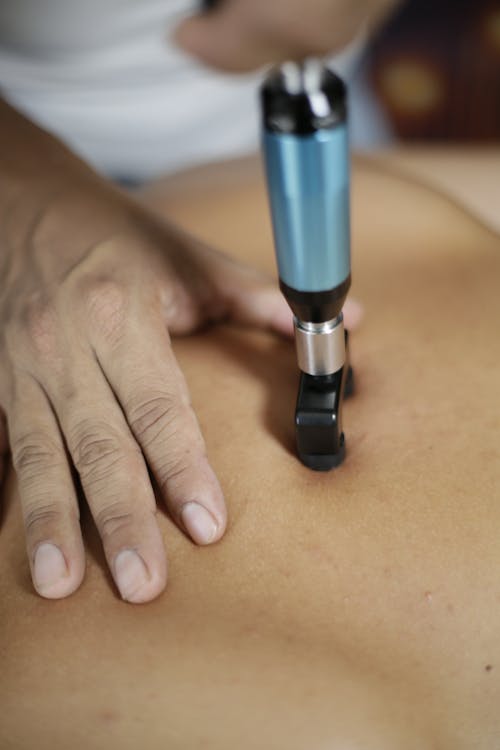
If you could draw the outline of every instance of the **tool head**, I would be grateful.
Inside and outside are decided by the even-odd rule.
[[[349,153],[347,123],[347,98],[345,84],[318,59],[309,59],[301,63],[286,62],[270,71],[261,87],[262,143],[281,290],[295,315],[295,334],[298,363],[301,375],[295,418],[298,455],[305,465],[316,470],[329,470],[344,461],[345,449],[341,420],[341,409],[349,366],[347,362],[341,310],[350,284]]]
[[[313,376],[301,372],[295,415],[297,449],[300,459],[307,467],[319,471],[327,471],[340,465],[345,457],[345,441],[342,429],[342,406],[344,395],[352,394],[353,386],[352,369],[347,364],[334,374],[323,376]]]

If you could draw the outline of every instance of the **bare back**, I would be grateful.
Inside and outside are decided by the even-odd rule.
[[[366,319],[351,341],[357,391],[343,411],[349,451],[344,465],[334,473],[316,474],[300,465],[293,452],[293,413],[297,376],[293,346],[270,335],[225,327],[174,342],[215,467],[225,491],[231,519],[226,537],[214,548],[196,548],[158,511],[171,563],[168,589],[156,602],[142,606],[126,605],[114,594],[95,532],[87,516],[85,526],[89,562],[84,586],[71,598],[55,602],[37,598],[30,585],[15,478],[9,474],[0,539],[0,614],[1,620],[0,747],[21,749],[65,747],[80,749],[176,748],[328,750],[492,749],[500,743],[500,533],[499,389],[500,251],[498,238],[440,195],[361,163],[355,171],[353,292],[366,305]],[[261,174],[252,161],[196,171],[146,191],[145,199],[206,240],[263,269],[274,270],[270,231]]]

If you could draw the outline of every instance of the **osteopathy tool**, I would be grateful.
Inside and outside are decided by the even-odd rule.
[[[352,375],[347,356],[347,335],[344,330],[342,308],[351,282],[350,261],[349,160],[347,124],[346,87],[340,79],[316,58],[301,63],[287,62],[271,70],[261,86],[262,144],[278,269],[281,289],[294,315],[297,361],[301,372],[295,417],[297,451],[302,462],[314,470],[328,470],[339,465],[345,457],[345,442],[342,427],[342,404],[344,395],[352,390]]]
[[[329,470],[341,464],[345,456],[345,441],[342,425],[342,406],[344,397],[353,391],[352,370],[348,362],[348,340],[343,323],[342,308],[351,282],[350,261],[349,158],[347,126],[347,94],[345,84],[318,59],[310,59],[300,63],[287,62],[272,69],[261,86],[262,147],[273,228],[280,287],[294,315],[296,347],[300,378],[295,417],[297,451],[302,463],[315,470]],[[203,0],[203,9],[209,12],[217,7],[219,0]]]

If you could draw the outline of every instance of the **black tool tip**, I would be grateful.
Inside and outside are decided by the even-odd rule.
[[[342,443],[336,453],[326,454],[315,454],[299,453],[299,458],[305,466],[315,471],[321,471],[326,472],[338,467],[344,460],[346,452],[345,445],[342,434]]]
[[[340,465],[345,457],[345,441],[341,426],[341,408],[347,371],[345,367],[329,376],[312,376],[301,372],[295,417],[297,446],[299,458],[307,467],[317,471],[328,471]]]

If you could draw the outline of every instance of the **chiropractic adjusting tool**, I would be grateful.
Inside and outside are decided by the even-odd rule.
[[[351,282],[350,269],[349,153],[348,143],[346,89],[344,83],[318,60],[311,59],[301,63],[288,62],[271,70],[261,86],[262,143],[280,284],[281,289],[294,315],[297,361],[301,372],[295,415],[297,451],[302,462],[314,470],[328,470],[339,465],[345,457],[345,443],[342,428],[342,401],[353,388],[352,371],[348,362],[347,334],[344,330],[342,308]]]
[[[298,365],[301,372],[295,415],[297,451],[301,461],[310,468],[325,471],[338,466],[345,458],[345,441],[342,429],[342,405],[344,396],[353,393],[353,374],[348,362],[348,337],[343,324],[342,308],[351,282],[350,261],[349,158],[347,124],[347,96],[345,84],[318,59],[308,59],[301,63],[287,62],[272,69],[261,86],[262,146],[281,290],[293,312]],[[202,0],[202,8],[208,12],[216,8],[219,0]]]

